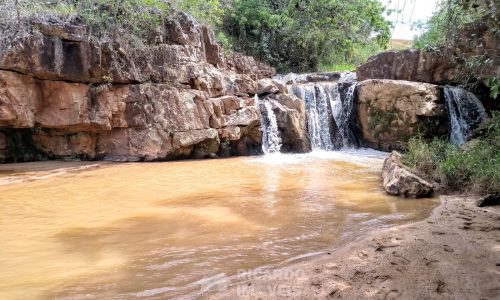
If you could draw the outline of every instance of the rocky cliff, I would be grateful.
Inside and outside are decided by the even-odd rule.
[[[413,49],[410,49],[402,51],[390,51],[381,53],[370,58],[368,62],[359,66],[356,71],[360,81],[370,79],[382,79],[401,80],[441,84],[454,83],[457,72],[457,64],[448,58],[435,53],[425,52]]]
[[[260,111],[254,100],[256,94],[274,101],[276,109],[280,111],[280,129],[286,137],[288,151],[303,152],[310,148],[305,129],[304,106],[279,83],[268,78],[276,74],[273,69],[257,62],[251,58],[236,54],[226,57],[215,39],[212,31],[184,13],[174,12],[165,21],[162,31],[157,33],[156,42],[148,47],[133,48],[118,41],[106,42],[94,38],[88,33],[86,25],[76,21],[70,23],[57,20],[31,23],[29,34],[19,34],[14,30],[8,33],[0,48],[0,161],[23,161],[56,158],[104,159],[122,161],[145,161],[255,154],[261,151]]]

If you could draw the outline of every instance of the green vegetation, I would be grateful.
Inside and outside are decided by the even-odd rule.
[[[482,23],[488,26],[489,30],[488,34],[498,35],[500,32],[499,25],[500,17],[493,0],[441,0],[438,9],[431,19],[426,23],[419,23],[414,25],[425,30],[423,34],[414,40],[413,46],[421,49],[436,48],[440,48],[443,46],[452,46],[458,43],[458,39],[462,38],[461,31],[475,23]]]
[[[162,23],[169,10],[167,2],[160,0],[75,0],[57,1],[19,0],[17,1],[8,1],[4,4],[0,3],[2,10],[0,21],[0,29],[11,26],[16,25],[21,29],[23,25],[29,29],[30,23],[24,23],[25,18],[34,17],[42,21],[48,21],[54,18],[70,20],[80,19],[85,22],[94,37],[101,38],[127,40],[134,43],[134,47],[149,43],[151,38]]]
[[[234,0],[228,10],[223,23],[224,31],[232,38],[234,49],[256,57],[271,64],[281,71],[311,71],[318,70],[320,66],[350,63],[354,63],[350,58],[356,46],[376,43],[384,48],[389,40],[390,25],[382,16],[384,9],[380,2],[375,0],[320,0],[312,1],[290,0],[275,1],[263,0]]]
[[[218,26],[222,25],[222,21],[224,16],[225,10],[222,2],[218,0],[175,0],[174,2],[176,7],[181,10],[189,13],[194,16],[198,20],[204,22],[209,25]]]
[[[383,18],[384,6],[377,0],[207,0],[65,0],[61,1],[49,0],[0,0],[1,16],[0,25],[11,24],[16,18],[19,24],[23,18],[30,16],[47,17],[77,18],[86,22],[94,36],[101,38],[128,38],[137,45],[147,45],[156,41],[159,37],[155,35],[171,6],[187,12],[214,29],[221,44],[227,51],[235,50],[255,57],[274,66],[280,71],[308,71],[340,69],[353,69],[355,65],[365,62],[368,58],[386,48],[390,37],[390,23]]]
[[[425,174],[435,181],[441,182],[458,191],[466,192],[471,191],[481,193],[500,193],[500,112],[494,112],[492,118],[489,123],[483,126],[481,136],[477,139],[467,144],[461,149],[443,140],[435,139],[429,143],[423,140],[421,136],[414,137],[409,141],[402,161],[407,165]]]
[[[499,62],[495,47],[500,39],[500,12],[497,1],[493,0],[441,0],[439,9],[427,23],[415,24],[425,32],[414,40],[413,46],[424,50],[440,52],[445,56],[453,58],[461,67],[459,74],[459,80],[462,84],[466,84],[482,82],[491,89],[491,98],[497,98],[500,90],[498,74],[495,75]],[[480,39],[476,45],[476,39]]]

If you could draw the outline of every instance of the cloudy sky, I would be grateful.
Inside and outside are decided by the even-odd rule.
[[[419,31],[411,30],[411,23],[419,20],[424,21],[429,19],[437,9],[437,4],[440,0],[380,0],[387,8],[403,10],[401,14],[392,13],[393,14],[386,18],[395,24],[397,19],[398,22],[393,34],[393,39],[404,39],[409,40],[413,38],[414,36],[419,34]]]

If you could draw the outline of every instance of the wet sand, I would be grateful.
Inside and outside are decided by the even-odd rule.
[[[441,204],[427,220],[409,225],[403,225],[371,234],[361,240],[325,254],[321,257],[276,270],[266,276],[255,277],[239,283],[231,285],[227,291],[218,287],[219,294],[205,295],[212,299],[415,299],[500,299],[500,207],[479,208],[474,205],[475,197],[441,196]]]

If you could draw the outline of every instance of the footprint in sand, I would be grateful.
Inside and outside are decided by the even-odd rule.
[[[442,294],[446,293],[446,283],[440,280],[437,281],[437,286],[436,291],[438,294]]]
[[[319,289],[323,286],[322,285],[320,280],[315,280],[311,282],[311,286],[317,289]]]
[[[432,260],[425,259],[423,260],[427,260],[426,261],[425,265],[427,266],[431,266],[437,263],[439,263],[439,260],[432,259]]]
[[[400,294],[399,290],[395,289],[390,291],[386,294],[385,299],[400,299]]]
[[[447,233],[437,231],[433,231],[432,234],[433,235],[444,235]]]
[[[446,245],[444,245],[443,247],[444,251],[449,252],[449,253],[454,252],[454,248],[453,250],[450,246]]]
[[[405,273],[408,269],[405,267],[400,265],[396,262],[395,261],[391,261],[390,264],[394,266],[395,266],[395,270],[401,273]]]
[[[368,253],[365,252],[365,251],[361,251],[358,253],[358,257],[362,259],[367,259],[369,257]]]

